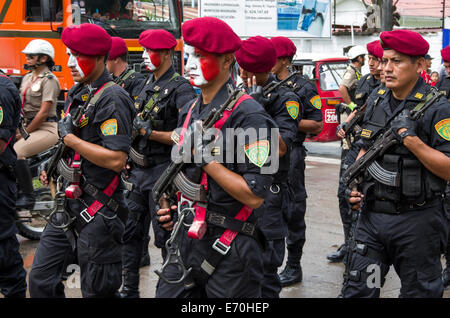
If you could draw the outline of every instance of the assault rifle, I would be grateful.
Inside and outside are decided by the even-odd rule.
[[[185,167],[186,163],[182,162],[175,163],[173,160],[168,167],[156,182],[152,190],[152,199],[158,204],[160,199],[164,194],[169,196],[170,192],[168,191],[170,186],[174,183],[176,187],[180,189],[184,193],[190,193],[194,194],[190,198],[194,200],[203,199],[204,191],[201,193],[201,188],[197,187],[191,182],[189,183],[185,182],[187,179],[181,171]],[[231,109],[237,99],[244,93],[238,89],[233,89],[231,85],[228,85],[229,98],[218,108],[213,108],[206,119],[203,122],[203,132],[213,127],[215,123],[219,120],[226,109]]]
[[[385,153],[390,147],[399,143],[392,128],[386,131],[376,139],[373,145],[368,149],[366,153],[353,163],[346,171],[342,177],[343,183],[351,188],[355,186],[359,177],[367,170],[374,179],[385,185],[394,186],[398,186],[400,181],[398,173],[386,170],[379,165],[375,160]],[[433,87],[431,91],[427,96],[425,101],[420,103],[411,111],[410,116],[412,120],[418,120],[428,108],[432,106],[436,100],[443,96]]]
[[[346,135],[345,137],[350,147],[351,145],[351,139],[349,135],[349,134],[353,133],[357,134],[361,132],[361,128],[359,124],[364,116],[367,107],[367,103],[364,104],[364,105],[357,109],[357,110],[353,118],[343,126],[342,130],[343,129]]]
[[[57,170],[58,164],[65,152],[67,147],[64,143],[62,138],[59,139],[56,150],[50,160],[46,170],[47,176],[53,178]],[[76,111],[72,119],[73,125],[78,128],[80,126],[80,122],[83,116],[86,112],[90,102],[96,91],[89,85],[89,94],[84,104],[79,106]]]
[[[279,82],[272,82],[267,85],[264,87],[263,88],[263,93],[266,98],[270,93],[271,93],[286,83],[294,77],[294,76],[302,74],[298,71],[297,72],[291,73],[288,77],[283,80]]]

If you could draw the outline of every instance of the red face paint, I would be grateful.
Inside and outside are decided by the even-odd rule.
[[[89,77],[89,76],[93,71],[95,69],[96,63],[96,59],[97,58],[88,56],[81,55],[76,58],[79,66],[83,73],[84,73],[84,77]]]
[[[156,68],[160,66],[161,62],[161,57],[160,52],[156,51],[150,51],[149,57],[151,62]]]
[[[219,60],[217,55],[210,53],[208,53],[199,49],[195,48],[195,53],[200,56],[200,64],[201,70],[205,79],[205,80],[210,81],[214,79],[219,73]]]

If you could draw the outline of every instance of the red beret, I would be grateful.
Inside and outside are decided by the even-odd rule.
[[[274,44],[268,39],[264,37],[258,36],[254,36],[242,42],[241,48],[236,52],[236,59],[240,67],[247,71],[254,73],[263,73],[271,70],[274,65],[276,64],[277,58],[276,50]]]
[[[88,23],[85,23],[80,25],[72,25],[64,29],[61,36],[62,42],[70,49],[80,54],[91,56],[104,56],[108,54],[111,48],[111,37],[104,29],[97,25]]]
[[[188,44],[194,47],[209,53],[221,54],[233,52],[237,51],[241,45],[241,41],[240,39],[230,26],[220,19],[212,17],[202,17],[186,21],[182,26],[182,33],[184,41]]]
[[[429,48],[429,44],[419,33],[408,30],[399,29],[401,30],[388,31],[382,32],[380,36],[381,43],[382,49],[391,49],[403,54],[411,56],[422,56],[428,53]]]
[[[153,50],[157,50],[170,49],[174,48],[177,44],[175,37],[169,32],[165,30],[161,29],[150,29],[141,33],[139,37],[139,41],[140,45],[148,49]]]
[[[445,62],[450,62],[450,46],[447,46],[441,50],[441,54],[442,58]]]
[[[112,37],[112,45],[110,50],[108,59],[111,60],[115,59],[126,54],[128,50],[127,46],[125,42],[122,38],[118,37]]]
[[[369,54],[374,56],[380,59],[383,57],[383,49],[380,44],[380,41],[378,40],[374,40],[376,41],[371,42],[366,45],[368,53]]]
[[[281,36],[277,37],[274,37],[270,39],[274,45],[276,50],[277,56],[277,58],[282,57],[291,57],[295,55],[297,49],[293,42],[288,38],[286,37]]]

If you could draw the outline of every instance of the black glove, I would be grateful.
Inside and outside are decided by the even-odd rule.
[[[71,134],[73,134],[77,127],[74,124],[72,118],[70,114],[69,114],[62,119],[58,121],[58,134],[60,138],[64,139],[66,135]]]
[[[215,139],[215,134],[213,134],[214,130],[209,131],[204,134],[202,129],[202,125],[201,121],[197,121],[192,124],[193,134],[192,133],[194,152],[193,162],[197,167],[202,168],[213,160],[211,151],[214,145],[212,144]]]
[[[416,132],[417,122],[411,119],[410,116],[410,111],[406,109],[405,108],[391,123],[391,128],[396,137],[399,142],[403,142],[404,138],[407,136],[417,136]],[[397,131],[403,128],[406,128],[406,131],[403,131],[400,135]]]
[[[263,94],[263,90],[261,86],[253,85],[252,86],[248,88],[248,94],[252,97],[259,103],[264,107],[266,107],[270,102],[270,98],[266,98]]]
[[[147,140],[152,132],[153,130],[152,124],[150,119],[146,121],[142,120],[140,116],[136,116],[136,117],[133,122],[133,128],[138,131],[139,135],[140,134],[140,130],[143,129],[145,130],[144,139]]]

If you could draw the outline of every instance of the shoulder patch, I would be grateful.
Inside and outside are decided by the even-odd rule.
[[[103,135],[106,136],[112,135],[116,135],[117,133],[117,120],[115,119],[109,119],[102,123],[102,124],[100,127]]]
[[[450,141],[450,118],[448,118],[438,122],[435,126],[435,128],[438,134],[444,139],[448,141]]]
[[[297,119],[299,112],[299,103],[295,101],[287,101],[286,103],[286,107],[289,114],[294,120]]]
[[[386,91],[384,89],[380,89],[378,92],[379,95],[384,95]]]
[[[0,105],[0,125],[2,123],[3,119],[4,115],[3,117],[3,109]]]
[[[252,163],[261,168],[265,163],[269,156],[270,146],[270,144],[268,140],[260,140],[244,146],[244,148],[245,154]]]
[[[320,110],[322,107],[321,100],[319,95],[317,95],[313,97],[310,100],[310,102],[315,108]]]

